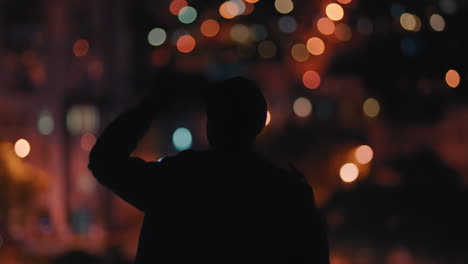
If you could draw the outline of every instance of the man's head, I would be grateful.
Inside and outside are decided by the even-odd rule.
[[[215,148],[250,148],[254,142],[256,137],[261,131],[265,124],[267,109],[266,101],[258,86],[252,81],[243,77],[235,77],[216,84],[211,87],[208,92],[206,105],[207,123],[207,135],[210,145]]]

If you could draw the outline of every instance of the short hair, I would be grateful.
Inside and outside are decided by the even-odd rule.
[[[216,83],[209,88],[206,100],[206,111],[209,122],[216,126],[218,131],[222,131],[230,136],[234,139],[241,140],[254,140],[257,135],[261,132],[265,125],[267,110],[267,103],[258,85],[253,81],[244,77],[235,77],[221,82]]]

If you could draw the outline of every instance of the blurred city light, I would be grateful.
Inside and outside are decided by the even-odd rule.
[[[275,0],[275,7],[278,12],[284,14],[290,13],[294,8],[294,4],[293,3],[291,0]]]
[[[320,75],[315,71],[311,70],[304,72],[302,79],[304,86],[305,86],[310,89],[315,89],[319,87],[321,82],[321,80]]]
[[[17,156],[21,158],[24,158],[29,155],[31,149],[28,141],[24,139],[20,139],[18,140],[17,140],[14,146],[14,149]]]
[[[89,105],[76,105],[71,107],[66,116],[66,121],[67,127],[71,134],[75,135],[84,132],[95,132],[99,126],[100,119],[99,116],[99,112],[97,108],[93,106]]]
[[[363,107],[363,111],[365,115],[371,118],[374,118],[378,116],[380,112],[380,104],[376,99],[372,98],[369,98],[364,102]]]
[[[339,3],[344,4],[348,4],[352,2],[352,0],[337,0]]]
[[[86,132],[81,136],[80,143],[81,148],[87,152],[91,151],[92,147],[94,146],[96,142],[96,138],[92,133]]]
[[[43,135],[47,135],[51,134],[54,129],[54,120],[51,112],[47,110],[40,111],[37,123],[37,128],[39,132]]]
[[[260,0],[245,0],[246,2],[254,4],[252,3],[256,3]]]
[[[265,126],[268,126],[271,121],[271,115],[270,111],[267,111],[266,121],[265,122]]]
[[[179,21],[185,24],[189,24],[193,22],[197,17],[197,13],[196,9],[190,6],[187,6],[180,9],[178,16]]]
[[[445,21],[443,17],[441,15],[437,14],[432,14],[430,18],[430,24],[432,28],[436,31],[443,31],[445,28]]]
[[[373,158],[373,151],[371,147],[367,145],[362,145],[355,149],[355,157],[358,162],[362,164],[368,164]]]
[[[322,39],[321,39],[317,37],[313,37],[307,40],[307,48],[310,53],[314,55],[322,55],[325,50],[325,45]]]
[[[220,5],[219,12],[222,17],[226,19],[231,19],[235,17],[239,14],[239,9],[237,5],[231,1],[227,1]]]
[[[189,5],[188,4],[185,0],[173,0],[170,5],[169,8],[170,11],[173,15],[178,16],[181,9]]]
[[[270,41],[263,41],[259,43],[258,48],[258,52],[261,58],[267,59],[271,58],[275,56],[277,51],[277,48],[274,42]]]
[[[419,17],[413,14],[407,13],[403,13],[400,17],[400,23],[402,27],[406,30],[411,31],[419,31],[421,27],[421,21]]]
[[[245,43],[249,42],[252,38],[252,34],[253,36],[251,29],[247,26],[243,24],[236,24],[234,25],[233,25],[230,31],[230,35],[233,41],[235,41],[239,43]]]
[[[291,54],[294,60],[298,61],[299,62],[303,62],[308,60],[310,56],[310,54],[307,49],[307,47],[303,44],[296,44],[292,47],[291,52]]]
[[[457,88],[460,83],[460,76],[458,72],[456,70],[452,69],[448,71],[445,76],[445,80],[448,86],[452,88]]]
[[[359,170],[357,166],[355,164],[351,163],[346,163],[341,167],[339,172],[341,180],[344,182],[349,183],[353,182],[358,178],[359,174]]]
[[[326,10],[326,14],[331,20],[336,21],[343,19],[344,15],[344,11],[342,7],[339,4],[335,3],[331,3],[327,5]]]
[[[181,128],[176,129],[173,135],[172,139],[174,147],[179,151],[182,151],[188,149],[192,146],[192,135],[190,131],[186,128],[181,127]]]
[[[148,34],[148,42],[153,46],[158,46],[162,45],[165,41],[167,36],[165,30],[161,28],[153,28]]]
[[[293,109],[295,114],[299,117],[304,118],[310,115],[312,111],[312,105],[309,99],[302,97],[300,97],[296,99],[293,105]]]
[[[342,23],[337,25],[336,26],[335,35],[337,39],[343,41],[347,41],[351,39],[352,37],[352,31],[350,27],[346,24]]]
[[[333,34],[335,30],[335,26],[334,22],[330,19],[326,17],[323,17],[319,19],[317,23],[317,27],[320,32],[325,35],[329,35]]]
[[[229,0],[237,6],[237,14],[235,15],[240,15],[244,13],[246,9],[246,4],[241,0]]]
[[[190,53],[195,47],[196,43],[194,38],[190,35],[182,35],[177,41],[177,48],[180,52],[185,53]]]
[[[73,45],[73,52],[76,57],[80,57],[85,56],[88,54],[89,48],[89,43],[87,40],[83,39],[78,39]]]
[[[212,19],[207,19],[209,20],[205,20],[201,25],[200,29],[201,33],[207,37],[212,37],[216,36],[219,32],[220,30],[220,26],[218,22]]]
[[[282,16],[278,21],[279,30],[285,33],[291,33],[295,31],[297,27],[297,23],[294,17],[290,16]]]

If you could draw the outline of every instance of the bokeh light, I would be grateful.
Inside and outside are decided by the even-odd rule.
[[[173,0],[170,5],[169,7],[169,11],[174,15],[179,15],[180,10],[185,7],[189,5],[188,4],[185,0]]]
[[[240,15],[244,13],[246,10],[246,3],[245,5],[244,1],[240,0],[230,0],[230,2],[234,3],[237,7],[237,14],[235,15]]]
[[[155,28],[151,30],[148,35],[148,42],[153,46],[159,46],[163,44],[165,42],[167,35],[165,30],[161,28]]]
[[[14,149],[17,156],[21,158],[24,158],[29,155],[31,149],[30,145],[28,141],[24,139],[21,139],[17,140],[14,146]]]
[[[299,117],[304,118],[310,115],[312,111],[312,105],[309,99],[303,97],[299,97],[294,101],[293,108],[294,113]]]
[[[230,1],[227,1],[220,5],[219,12],[222,17],[226,19],[231,19],[235,17],[239,14],[239,10],[237,5],[234,3]]]
[[[277,51],[277,47],[274,42],[270,41],[263,41],[259,43],[258,48],[258,52],[260,56],[261,57],[267,59],[271,58],[275,56]]]
[[[249,27],[245,25],[241,24],[236,24],[234,25],[233,25],[230,31],[230,35],[232,39],[233,40],[240,43],[245,43],[249,42],[252,38],[252,34],[253,35]]]
[[[190,6],[185,6],[187,7],[183,7],[179,12],[178,17],[179,21],[185,24],[189,24],[193,22],[197,17],[197,13],[196,9]]]
[[[307,49],[307,47],[303,44],[296,44],[292,47],[291,52],[291,54],[294,60],[298,61],[299,62],[303,62],[308,60],[310,56],[310,54]]]
[[[432,14],[430,18],[430,24],[432,28],[436,31],[443,31],[445,28],[445,21],[443,17],[441,15],[437,14]]]
[[[39,115],[37,122],[37,128],[39,132],[43,135],[47,135],[51,134],[54,129],[54,120],[51,112],[47,110],[44,110],[40,112]]]
[[[245,0],[245,2],[252,3],[250,4],[256,3],[260,0]]]
[[[265,126],[268,126],[271,121],[271,115],[270,111],[267,111],[266,121],[265,122]]]
[[[177,41],[177,48],[180,52],[184,53],[188,53],[192,51],[195,47],[196,43],[195,39],[190,35],[182,35]]]
[[[207,19],[209,20],[205,20],[201,25],[200,30],[203,35],[207,37],[212,37],[216,36],[219,32],[220,30],[220,26],[218,22],[212,19]]]
[[[326,10],[326,14],[331,20],[336,21],[343,19],[344,15],[344,11],[342,7],[339,4],[335,3],[331,3],[327,5]]]
[[[295,31],[297,27],[297,23],[294,17],[290,16],[282,16],[278,21],[279,30],[285,33],[291,33]]]
[[[89,48],[89,43],[87,40],[83,39],[78,39],[73,45],[73,52],[76,57],[80,57],[85,56],[88,54]]]
[[[307,49],[311,54],[316,55],[322,55],[325,50],[325,45],[322,39],[321,39],[317,37],[313,37],[307,40]]]
[[[365,115],[371,118],[374,118],[378,116],[380,112],[380,104],[376,99],[372,98],[369,98],[364,102],[363,107],[363,111]]]
[[[319,31],[320,32],[325,35],[329,35],[333,34],[335,30],[335,26],[334,22],[330,19],[326,17],[323,17],[319,19],[317,23],[317,27]]]
[[[304,86],[305,86],[310,89],[315,89],[319,87],[321,82],[321,80],[320,75],[315,71],[311,70],[304,72],[302,79]]]
[[[182,128],[177,128],[173,134],[172,140],[174,146],[178,151],[182,151],[188,149],[192,146],[192,135],[190,131],[186,128],[180,127]]]
[[[155,49],[151,54],[150,62],[153,67],[162,67],[168,64],[170,60],[171,56],[171,52],[167,49],[161,48],[157,49]]]
[[[352,2],[352,0],[338,0],[336,1],[342,4],[348,4]]]
[[[368,164],[373,158],[373,151],[371,147],[367,145],[362,145],[355,149],[355,157],[358,162],[362,164]]]
[[[342,23],[344,24],[340,24],[336,25],[336,28],[335,35],[337,39],[343,41],[347,41],[351,40],[352,36],[352,31],[350,27],[346,24]]]
[[[415,15],[408,13],[403,13],[400,17],[400,23],[402,27],[406,30],[411,31],[419,31],[421,28],[421,21],[419,17]]]
[[[92,149],[96,142],[96,138],[92,133],[86,132],[81,137],[80,141],[80,145],[82,149],[88,152]]]
[[[275,0],[275,7],[278,12],[282,14],[287,14],[291,12],[294,9],[294,5],[292,1],[290,0]]]
[[[460,82],[460,76],[458,72],[456,70],[452,69],[448,71],[445,76],[445,80],[448,86],[452,88],[455,88],[459,86]]]
[[[358,178],[359,174],[359,170],[357,166],[355,164],[351,163],[346,163],[341,167],[339,172],[341,180],[344,182],[349,183],[353,182]]]

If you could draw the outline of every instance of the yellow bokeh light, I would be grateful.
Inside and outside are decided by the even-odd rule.
[[[268,126],[271,121],[271,115],[270,111],[267,111],[266,121],[265,122],[265,126]]]
[[[321,39],[317,37],[311,37],[307,42],[307,49],[311,54],[316,55],[322,55],[325,50],[325,45],[322,39]]]
[[[321,82],[321,80],[320,75],[315,71],[311,70],[304,72],[302,79],[304,86],[305,86],[310,89],[315,89],[319,87]]]
[[[430,24],[432,28],[436,31],[443,31],[445,28],[445,21],[443,17],[441,15],[437,14],[432,14],[430,18]]]
[[[220,6],[219,11],[220,15],[224,18],[229,19],[231,19],[235,17],[239,14],[239,10],[238,6],[234,3],[230,1],[226,1]]]
[[[335,3],[331,3],[329,4],[328,4],[325,11],[326,11],[326,14],[331,20],[336,21],[343,19],[344,15],[344,11],[342,7],[339,4]]]
[[[449,86],[452,88],[457,88],[460,83],[460,77],[459,73],[455,70],[452,69],[448,71],[445,76],[445,80],[448,86]]]
[[[325,35],[329,35],[333,34],[335,30],[335,26],[334,22],[330,19],[326,17],[322,17],[324,18],[320,18],[317,23],[317,27],[320,32]]]
[[[421,21],[419,17],[415,15],[408,13],[403,13],[400,17],[400,23],[402,27],[406,30],[411,31],[419,31],[421,28]]]
[[[373,151],[371,147],[367,145],[362,145],[355,149],[355,157],[358,162],[362,164],[368,164],[373,158]]]
[[[340,177],[343,182],[350,183],[354,181],[358,178],[359,174],[359,170],[357,166],[355,164],[351,163],[345,163],[340,169],[340,173],[339,171]]]
[[[241,24],[235,24],[231,29],[230,31],[230,35],[233,40],[240,43],[246,43],[252,39],[252,32],[248,26]]]
[[[291,54],[294,60],[298,61],[299,62],[303,62],[309,59],[310,55],[310,54],[307,49],[307,47],[303,44],[297,44],[293,46],[291,50]]]
[[[20,139],[18,140],[17,140],[14,146],[14,149],[17,156],[21,158],[24,158],[29,155],[31,149],[28,141],[24,139]]]
[[[364,102],[363,107],[363,111],[365,115],[369,117],[374,118],[378,116],[380,112],[380,104],[376,99],[372,98],[369,98]]]
[[[212,19],[207,19],[209,20],[205,20],[201,25],[200,29],[201,33],[207,37],[212,37],[216,36],[219,32],[220,30],[220,26],[218,22]]]
[[[304,118],[310,115],[312,111],[312,105],[310,101],[307,98],[301,97],[297,99],[296,99],[293,105],[293,110],[295,114],[299,117]]]
[[[292,1],[290,0],[275,0],[275,7],[278,12],[283,14],[287,14],[291,12],[294,8],[294,5]]]

